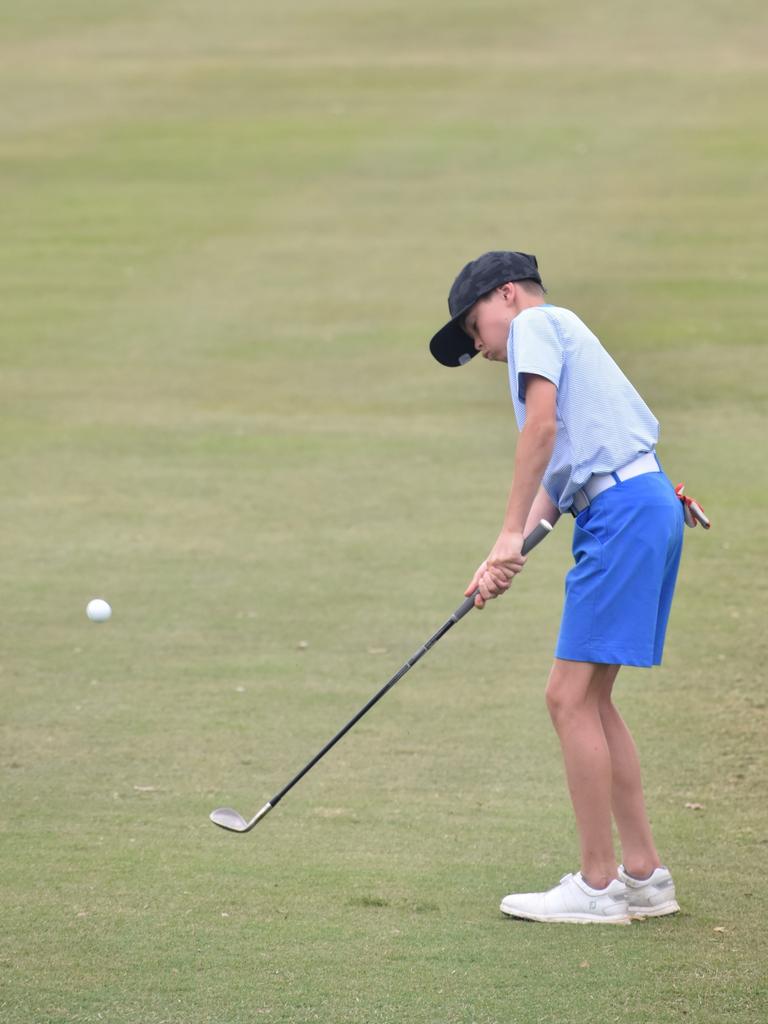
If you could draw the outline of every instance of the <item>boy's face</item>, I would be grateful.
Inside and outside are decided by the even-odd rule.
[[[479,300],[470,309],[464,317],[463,328],[473,341],[477,352],[488,360],[507,362],[507,342],[511,322],[519,311],[514,300],[514,285],[504,285]]]

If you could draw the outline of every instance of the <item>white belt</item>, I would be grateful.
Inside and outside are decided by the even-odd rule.
[[[572,505],[568,510],[575,516],[589,506],[598,494],[620,482],[648,472],[661,472],[661,467],[654,450],[643,454],[611,473],[593,474],[583,486],[575,492]]]

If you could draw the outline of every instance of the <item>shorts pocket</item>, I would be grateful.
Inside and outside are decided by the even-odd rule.
[[[572,551],[579,573],[602,572],[604,565],[604,536],[601,532],[598,517],[595,510],[590,506],[576,516],[573,536]]]
[[[575,521],[576,530],[588,535],[597,544],[602,547],[605,539],[604,522],[604,517],[599,506],[589,505],[576,516]]]

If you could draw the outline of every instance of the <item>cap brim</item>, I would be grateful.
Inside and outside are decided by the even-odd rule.
[[[463,313],[453,319],[434,335],[430,342],[429,348],[434,358],[443,365],[451,367],[463,365],[476,355],[477,351],[472,340],[461,327],[459,321]]]

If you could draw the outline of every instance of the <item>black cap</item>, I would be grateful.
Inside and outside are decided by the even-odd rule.
[[[530,280],[542,284],[535,256],[521,252],[491,251],[470,262],[460,271],[451,288],[448,300],[449,310],[452,319],[439,331],[435,334],[430,343],[430,352],[439,362],[447,366],[461,366],[477,354],[473,341],[460,325],[460,319],[482,296],[509,281]]]

